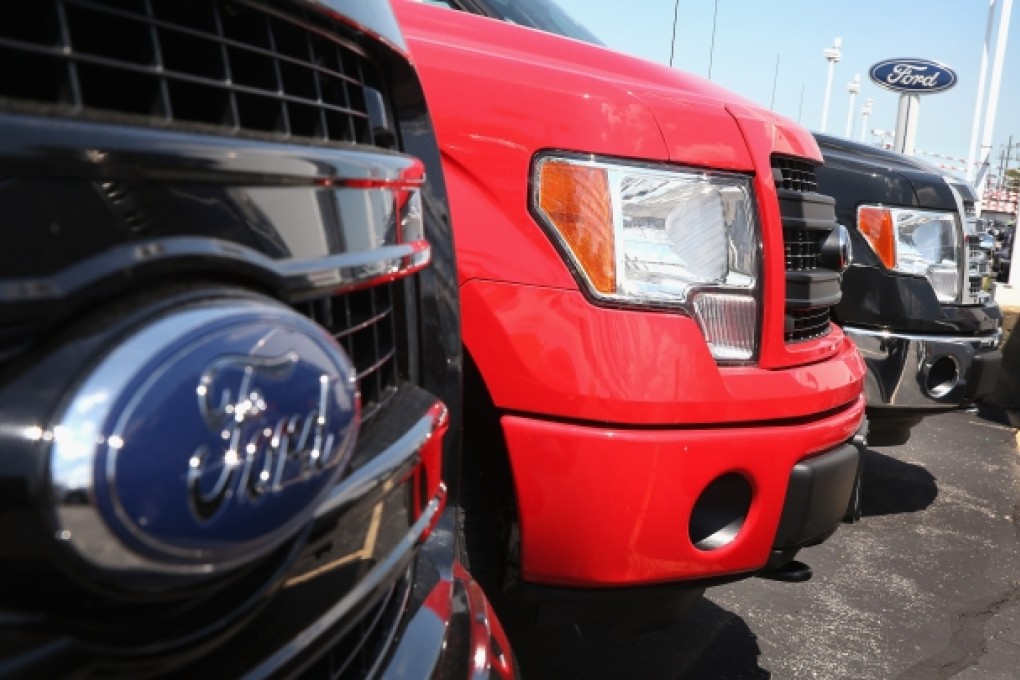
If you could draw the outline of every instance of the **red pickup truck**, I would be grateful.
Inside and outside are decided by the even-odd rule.
[[[437,127],[455,231],[466,365],[465,451],[461,498],[472,573],[495,594],[514,582],[585,590],[682,582],[690,587],[761,572],[795,581],[811,574],[793,555],[832,534],[852,502],[862,447],[864,365],[852,342],[829,319],[849,256],[845,230],[836,225],[833,200],[814,192],[814,170],[822,158],[813,137],[795,124],[699,78],[574,39],[524,26],[529,16],[498,16],[505,3],[394,1]],[[544,29],[572,26],[557,17]],[[522,13],[535,3],[516,3]]]

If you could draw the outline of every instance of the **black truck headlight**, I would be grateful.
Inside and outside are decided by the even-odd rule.
[[[861,231],[882,263],[889,269],[909,274],[926,277],[931,284],[940,302],[955,302],[959,300],[965,264],[961,231],[955,213],[866,205],[858,208],[858,223]]]

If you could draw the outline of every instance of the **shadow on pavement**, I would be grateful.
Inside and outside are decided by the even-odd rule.
[[[586,634],[577,630],[537,628],[516,632],[511,641],[520,664],[523,680],[636,680],[645,678],[659,680],[696,680],[704,678],[739,680],[770,679],[771,674],[757,665],[761,652],[755,635],[740,617],[701,597],[687,612],[674,621],[653,630],[625,635],[600,635],[598,630],[588,629],[589,640],[580,639]]]
[[[1020,411],[1013,409],[1009,409],[988,402],[984,402],[978,405],[978,416],[983,419],[1011,427],[1016,428],[1020,427]]]
[[[922,466],[905,462],[871,449],[866,449],[865,456],[864,481],[861,488],[862,496],[862,515],[866,517],[906,513],[920,512],[932,504],[938,495],[938,489],[935,477]]]

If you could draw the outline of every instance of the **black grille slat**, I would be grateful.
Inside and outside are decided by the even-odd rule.
[[[789,228],[784,227],[784,238],[786,267],[786,271],[809,271],[817,268],[820,252],[817,235],[805,229]]]
[[[817,183],[814,165],[802,160],[776,156],[772,160],[773,175],[777,188],[802,192],[814,192],[817,188]]]
[[[823,337],[830,332],[830,312],[828,307],[819,309],[787,311],[788,327],[786,333],[786,342],[798,342]]]
[[[7,69],[0,79],[0,97],[54,106],[69,112],[115,113],[143,118],[162,127],[195,124],[221,128],[226,135],[242,132],[266,133],[287,139],[374,144],[371,117],[363,90],[381,81],[376,66],[353,47],[312,22],[247,3],[171,2],[167,0],[120,2],[113,0],[50,0],[46,2],[14,2],[0,10],[0,55],[9,63],[30,64],[32,68]]]
[[[816,272],[824,269],[821,264],[821,247],[831,232],[831,228],[805,228],[802,215],[789,214],[782,210],[785,257],[785,268],[787,272]],[[789,342],[801,342],[823,337],[831,331],[831,315],[829,306],[814,306],[806,309],[794,307],[788,303],[785,312],[785,326],[784,341]],[[814,163],[798,159],[773,155],[772,162],[773,178],[778,191],[781,195],[785,192],[795,192],[799,194],[814,194],[818,188]],[[787,209],[793,208],[795,204],[781,199],[780,206]]]
[[[358,375],[362,406],[362,434],[372,420],[397,392],[398,378],[394,299],[396,282],[331,298],[324,298],[307,303],[299,310],[331,333],[354,364]]]

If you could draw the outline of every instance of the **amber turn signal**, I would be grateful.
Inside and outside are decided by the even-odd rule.
[[[537,204],[549,223],[554,227],[595,290],[604,294],[616,293],[616,275],[612,212],[607,171],[603,168],[587,166],[547,159],[539,165],[537,180]]]
[[[896,239],[892,213],[888,209],[872,206],[860,206],[858,213],[858,227],[885,266],[890,269],[896,268],[897,262],[895,241]]]

